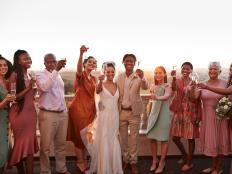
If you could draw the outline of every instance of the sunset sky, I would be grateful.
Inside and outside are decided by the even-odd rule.
[[[170,69],[174,64],[180,66],[183,61],[191,61],[195,67],[208,67],[208,62],[216,60],[221,62],[223,67],[228,67],[232,60],[232,24],[231,20],[232,12],[232,1],[194,0],[195,1],[181,0],[85,0],[19,0],[0,0],[0,54],[11,60],[16,49],[24,49],[28,51],[32,58],[33,62],[32,69],[43,69],[43,55],[52,51],[58,58],[67,57],[67,69],[75,69],[80,46],[84,44],[89,47],[89,51],[86,56],[91,55],[95,56],[100,64],[105,61],[115,61],[120,70],[122,66],[121,60],[124,54],[133,52],[141,63],[141,69],[150,69],[161,64]]]

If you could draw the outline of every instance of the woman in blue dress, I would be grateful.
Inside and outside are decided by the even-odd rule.
[[[156,68],[154,74],[154,84],[152,88],[151,89],[151,99],[153,100],[152,105],[151,112],[149,116],[148,122],[147,133],[147,137],[152,140],[151,141],[151,148],[153,160],[152,167],[151,165],[150,171],[155,171],[155,173],[162,173],[164,169],[165,165],[165,160],[168,150],[168,144],[170,132],[171,118],[169,108],[169,100],[168,100],[171,95],[172,91],[170,85],[167,84],[167,76],[165,68],[161,66],[157,67]],[[157,153],[158,145],[157,147],[157,142],[158,140],[161,144],[161,158],[159,162],[158,164]]]

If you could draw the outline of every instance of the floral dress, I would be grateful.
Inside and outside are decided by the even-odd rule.
[[[199,101],[193,101],[190,97],[190,87],[189,85],[185,86],[182,79],[178,79],[176,82],[177,91],[176,89],[175,97],[179,99],[177,100],[172,100],[179,103],[178,106],[179,106],[177,111],[173,113],[173,118],[172,120],[171,133],[174,137],[175,136],[188,139],[192,139],[199,138],[199,128],[197,125],[193,124],[193,120],[197,117],[200,112]]]

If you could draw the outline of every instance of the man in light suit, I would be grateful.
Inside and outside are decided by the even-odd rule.
[[[131,164],[131,169],[133,174],[138,174],[139,172],[137,165],[138,146],[137,148],[140,125],[140,115],[143,111],[143,105],[142,100],[140,96],[140,90],[141,88],[145,90],[148,89],[148,84],[144,77],[144,74],[142,70],[138,69],[134,73],[134,68],[136,61],[135,55],[131,54],[126,54],[123,58],[123,63],[125,67],[125,72],[119,75],[117,82],[120,94],[119,101],[120,123],[120,131],[121,143],[123,154],[123,169],[126,170]],[[130,135],[128,139],[128,127],[130,130]]]

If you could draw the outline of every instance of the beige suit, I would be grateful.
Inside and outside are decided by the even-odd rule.
[[[138,140],[140,125],[140,115],[143,111],[143,105],[142,100],[140,94],[140,90],[141,88],[146,90],[148,88],[148,84],[146,80],[142,80],[134,74],[132,74],[132,78],[129,84],[129,90],[124,92],[125,88],[124,88],[126,77],[127,77],[125,73],[123,73],[119,75],[117,82],[120,94],[119,99],[120,122],[120,131],[121,143],[123,154],[123,161],[126,163],[136,164],[137,162],[137,158],[138,150],[137,148]],[[122,105],[123,97],[125,93],[129,93],[130,102],[132,110],[124,110],[122,109]],[[128,128],[130,128],[130,138],[128,143],[128,141]]]

